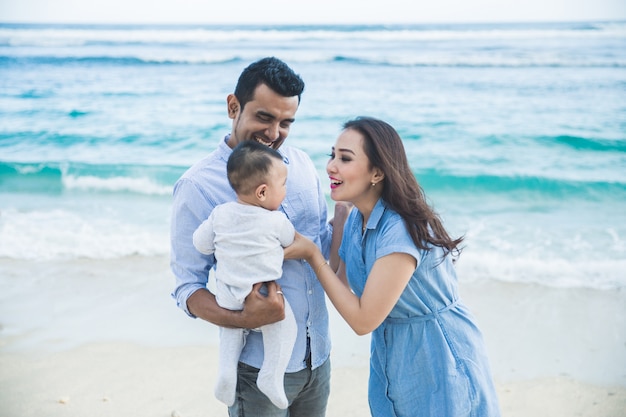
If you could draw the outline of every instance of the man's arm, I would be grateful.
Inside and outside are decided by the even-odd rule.
[[[246,328],[250,329],[277,322],[285,318],[283,296],[276,292],[280,289],[277,283],[272,281],[267,283],[268,296],[265,296],[259,291],[263,283],[255,284],[251,292],[246,299],[244,305],[244,309],[239,311],[235,311],[222,308],[218,305],[213,294],[205,289],[196,290],[187,300],[187,306],[190,313],[197,317],[222,327],[237,328]]]

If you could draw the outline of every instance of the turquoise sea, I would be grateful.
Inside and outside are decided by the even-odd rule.
[[[458,264],[461,281],[490,280],[538,284],[558,288],[584,287],[610,291],[626,285],[626,21],[527,24],[372,26],[124,26],[0,24],[0,259],[30,260],[115,259],[133,255],[161,257],[169,253],[169,215],[172,185],[185,169],[213,149],[230,128],[225,102],[241,70],[252,61],[271,54],[288,62],[307,84],[288,142],[307,151],[317,165],[324,184],[329,184],[325,172],[326,157],[344,121],[359,115],[377,116],[393,124],[402,136],[415,174],[454,235],[466,234],[466,246]]]

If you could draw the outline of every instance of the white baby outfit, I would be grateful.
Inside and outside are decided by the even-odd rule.
[[[282,276],[283,248],[291,244],[295,236],[295,229],[284,213],[265,209],[261,207],[232,202],[227,202],[216,207],[193,234],[193,243],[197,250],[206,255],[214,254],[216,261],[215,279],[216,283],[216,299],[219,306],[232,310],[242,310],[245,299],[255,283],[277,280]],[[258,388],[278,407],[284,409],[288,406],[283,383],[284,375],[295,343],[297,332],[297,325],[290,306],[285,297],[285,319],[279,322],[263,326],[258,329],[263,335],[264,357],[257,381]],[[230,406],[234,403],[237,377],[237,366],[240,354],[244,344],[246,331],[242,329],[220,328],[220,356],[218,380],[215,389],[215,395],[221,401]]]

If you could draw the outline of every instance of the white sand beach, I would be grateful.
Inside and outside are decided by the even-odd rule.
[[[169,295],[173,280],[165,258],[133,258],[109,261],[63,261],[42,263],[1,259],[0,267],[0,415],[10,417],[92,417],[107,416],[162,417],[227,416],[226,408],[214,398],[212,391],[217,365],[217,330],[203,321],[188,319],[174,304]],[[485,335],[504,417],[569,417],[573,416],[606,417],[626,416],[626,293],[620,290],[554,289],[529,285],[484,282],[461,284],[461,296],[473,311]],[[333,341],[332,389],[328,411],[328,417],[367,416],[368,338],[355,336],[337,315],[329,303]]]

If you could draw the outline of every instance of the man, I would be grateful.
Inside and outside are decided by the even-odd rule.
[[[262,333],[254,331],[248,331],[238,367],[237,393],[234,405],[229,408],[229,416],[276,417],[280,416],[305,417],[324,416],[328,399],[330,376],[328,315],[323,291],[311,267],[303,260],[285,260],[283,267],[283,275],[279,283],[257,284],[246,300],[243,311],[231,311],[218,307],[213,294],[207,289],[208,273],[215,263],[215,257],[203,255],[193,247],[192,234],[217,205],[237,199],[227,180],[226,164],[232,149],[242,141],[253,140],[279,150],[288,169],[287,195],[280,207],[298,232],[313,240],[328,259],[332,232],[327,220],[327,207],[315,166],[303,151],[287,146],[282,146],[287,137],[299,105],[304,83],[284,62],[272,57],[262,59],[248,66],[241,74],[234,92],[227,97],[227,113],[232,122],[232,130],[213,152],[190,168],[175,184],[171,228],[171,268],[176,278],[176,286],[172,294],[180,308],[192,317],[198,317],[219,326],[252,329],[284,319],[283,291],[290,303],[298,326],[296,342],[285,376],[285,390],[289,403],[287,411],[277,408],[257,389],[256,378],[263,361]]]

